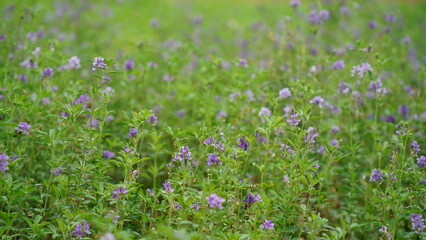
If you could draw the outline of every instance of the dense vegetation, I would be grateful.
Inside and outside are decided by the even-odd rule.
[[[1,1],[0,46],[0,239],[386,239],[425,239],[426,197],[426,65],[426,5],[367,0],[281,1],[182,1],[107,0],[103,1],[7,1]]]

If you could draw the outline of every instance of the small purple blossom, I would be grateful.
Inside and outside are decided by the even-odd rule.
[[[125,194],[129,192],[128,191],[125,187],[126,186],[120,186],[122,187],[116,188],[114,189],[112,193],[112,197],[115,198],[121,197],[120,196]]]
[[[54,73],[53,69],[48,67],[49,68],[45,68],[42,74],[42,78],[51,77],[52,77]]]
[[[95,57],[92,65],[93,65],[92,71],[97,71],[99,69],[104,69],[104,70],[108,69],[107,64],[106,65],[105,61],[103,57]]]
[[[151,115],[147,121],[145,122],[149,123],[153,123],[151,124],[156,125],[158,122],[158,117],[154,116],[156,115]]]
[[[291,90],[290,92],[289,88],[284,88],[280,90],[279,93],[279,97],[282,98],[287,98],[291,96]]]
[[[248,61],[245,59],[240,59],[237,65],[241,67],[247,68],[248,66]]]
[[[295,113],[293,115],[292,113],[289,119],[287,119],[287,121],[291,126],[295,126],[299,124],[301,120],[297,117],[299,117],[299,114]]]
[[[82,104],[84,104],[88,102],[90,98],[89,98],[88,94],[84,94],[82,95],[73,102],[73,105]]]
[[[416,156],[417,156],[417,155],[420,150],[420,146],[417,141],[413,141],[410,146],[410,150],[411,149],[413,154]]]
[[[413,213],[410,219],[411,221],[411,227],[415,232],[419,234],[422,231],[426,228],[422,214],[414,213]]]
[[[149,196],[153,196],[154,195],[151,189],[149,187],[147,190]]]
[[[283,180],[285,183],[289,183],[290,181],[290,180],[288,175],[284,175]]]
[[[245,136],[243,136],[239,138],[238,141],[239,142],[238,147],[239,147],[246,151],[248,150],[248,143],[245,139]]]
[[[9,164],[9,156],[3,153],[0,153],[0,172],[4,172],[8,170],[7,164],[8,166]]]
[[[91,234],[90,229],[90,228],[87,222],[77,224],[74,230],[72,231],[72,235],[76,237],[77,238],[81,238],[87,236]]]
[[[341,146],[340,145],[338,140],[336,139],[332,139],[331,142],[332,145],[339,149],[340,149]]]
[[[53,171],[52,172],[55,176],[59,176],[60,174],[60,173],[64,172],[64,169],[62,168],[55,168],[51,170]]]
[[[223,110],[220,110],[216,116],[217,119],[222,118],[223,118],[227,117],[227,113]]]
[[[356,74],[359,78],[363,78],[363,77],[365,73],[373,71],[373,69],[368,62],[364,62],[360,65],[354,66],[351,71],[351,76],[355,76]]]
[[[99,238],[99,240],[116,240],[115,236],[113,235],[115,234],[110,233],[106,233],[106,234]]]
[[[208,197],[206,197],[206,201],[207,199],[209,206],[212,208],[216,208],[221,209],[224,207],[221,204],[226,200],[218,196],[214,193],[213,193]]]
[[[311,127],[309,127],[306,132],[307,132],[307,134],[304,139],[305,143],[308,144],[313,145],[315,142],[315,138],[319,135],[315,128]]]
[[[252,193],[248,193],[247,196],[241,201],[245,202],[245,204],[244,208],[246,209],[250,207],[253,203],[257,202],[261,202],[262,200],[259,194],[256,193],[254,196]]]
[[[426,167],[426,157],[423,155],[422,155],[418,158],[417,159],[417,165],[420,167]]]
[[[274,223],[270,220],[265,220],[265,222],[261,225],[260,226],[261,229],[274,230]]]
[[[164,190],[168,192],[174,192],[174,189],[172,187],[170,182],[166,180],[163,184]]]
[[[312,104],[316,104],[321,107],[323,102],[324,102],[324,99],[318,96],[314,97],[310,102]]]
[[[124,64],[124,66],[125,70],[129,71],[133,69],[134,67],[134,59],[131,59],[127,60]]]
[[[406,105],[400,105],[399,109],[399,113],[406,119],[408,119],[409,115],[409,107]]]
[[[332,69],[336,69],[339,70],[345,68],[345,66],[344,61],[340,60],[339,60],[335,62],[334,62],[330,68]]]
[[[300,0],[291,0],[290,2],[290,6],[294,8],[296,8],[301,4]]]
[[[25,59],[22,63],[21,61],[20,66],[24,67],[25,68],[36,68],[38,67],[36,62],[31,59],[32,58],[29,58]]]
[[[207,139],[203,141],[203,145],[204,144],[208,146],[214,146],[215,141],[214,140],[212,137],[208,137]]]
[[[383,180],[382,172],[378,169],[373,169],[371,174],[370,177],[370,181],[372,182],[376,182],[382,180]]]
[[[218,156],[214,154],[210,154],[208,157],[207,161],[207,165],[210,166],[216,165],[220,165],[223,163],[220,161],[220,157],[218,157]]]
[[[138,130],[135,128],[131,128],[128,134],[128,137],[136,137],[138,133]]]
[[[259,117],[265,117],[270,117],[271,116],[271,112],[268,108],[264,107],[262,107],[258,114]],[[262,118],[261,119],[261,121],[263,122],[266,121]]]
[[[81,67],[80,60],[77,56],[74,56],[70,58],[66,64],[58,68],[59,71],[65,69],[79,69]]]
[[[30,125],[26,122],[20,122],[18,126],[18,127],[15,128],[15,131],[20,134],[30,135],[29,134],[28,130],[29,130],[31,126],[32,125]]]
[[[173,157],[172,161],[177,161],[182,162],[183,165],[185,161],[188,162],[192,160],[191,153],[188,146],[183,146],[179,152],[175,154],[174,159]]]
[[[291,154],[294,154],[295,152],[290,146],[285,144],[281,144],[281,147],[283,152],[287,152]]]
[[[115,153],[107,150],[104,150],[103,153],[103,157],[109,159],[111,159],[115,157]]]

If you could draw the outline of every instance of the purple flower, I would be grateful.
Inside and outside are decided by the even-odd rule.
[[[411,43],[411,38],[408,36],[404,36],[401,40],[401,42],[407,44]]]
[[[185,115],[185,110],[183,109],[181,109],[177,111],[176,114],[177,116],[183,118]]]
[[[290,181],[290,180],[288,175],[284,175],[283,180],[285,183],[289,183]]]
[[[56,169],[52,169],[52,173],[56,176],[59,176],[60,174],[60,173],[64,172],[64,169],[62,168],[54,168]]]
[[[83,104],[87,103],[90,98],[89,98],[88,94],[84,94],[82,95],[72,103],[74,104],[72,105]]]
[[[248,149],[248,143],[245,139],[245,136],[240,137],[238,140],[240,143],[238,144],[238,148],[239,147],[245,150],[246,152]]]
[[[340,60],[339,60],[335,62],[334,62],[330,68],[333,69],[337,69],[339,70],[344,68],[345,66],[344,61]]]
[[[379,230],[380,233],[384,233],[385,234],[387,239],[389,240],[392,239],[392,235],[388,232],[388,228],[386,226],[382,225]]]
[[[384,19],[389,22],[395,22],[396,20],[395,16],[393,15],[385,15]]]
[[[257,202],[261,202],[262,200],[259,194],[257,194],[253,195],[252,193],[248,193],[248,195],[241,201],[245,202],[245,204],[244,208],[246,209],[252,205],[250,204]]]
[[[322,10],[318,12],[317,10],[312,10],[309,15],[308,21],[311,22],[312,25],[315,25],[322,24],[325,20],[329,19],[329,12],[326,10]]]
[[[99,69],[108,69],[107,64],[106,65],[105,61],[103,57],[95,57],[92,65],[93,65],[92,71],[97,71]]]
[[[396,121],[395,117],[392,115],[390,115],[386,117],[385,120],[387,122],[395,123]]]
[[[15,131],[20,134],[30,135],[29,134],[28,130],[29,130],[31,126],[32,125],[30,125],[26,122],[20,122],[18,126],[18,127],[15,128]]]
[[[171,183],[170,182],[166,180],[163,184],[164,190],[168,192],[174,192],[174,190],[171,186]]]
[[[214,140],[212,137],[208,137],[207,139],[203,141],[203,144],[210,146],[214,146],[215,141]]]
[[[154,195],[151,189],[149,188],[147,189],[148,195],[153,196]]]
[[[426,157],[423,155],[422,155],[418,158],[417,159],[417,165],[420,167],[426,167]]]
[[[307,130],[307,135],[306,135],[304,140],[306,144],[314,145],[313,144],[315,143],[315,139],[318,135],[318,133],[315,128],[311,127],[310,126]]]
[[[373,71],[373,69],[370,65],[369,63],[365,62],[363,63],[361,63],[361,65],[354,66],[351,71],[351,76],[355,76],[356,74],[359,78],[363,78],[363,77],[365,73]]]
[[[265,222],[261,225],[260,226],[261,230],[262,229],[274,230],[274,223],[270,220],[265,220]]]
[[[172,75],[168,74],[164,74],[163,76],[163,80],[167,82],[172,82],[174,78]]]
[[[7,39],[5,35],[3,34],[1,34],[0,37],[0,41],[5,41]]]
[[[221,209],[223,208],[221,204],[226,200],[218,196],[214,193],[213,193],[208,197],[206,197],[207,201],[211,208],[216,208]]]
[[[158,64],[156,62],[152,61],[151,60],[148,64],[149,67],[154,68],[158,67]]]
[[[46,97],[41,99],[41,104],[44,105],[48,105],[50,102],[50,98]]]
[[[220,110],[218,114],[216,116],[217,119],[224,117],[224,118],[227,117],[227,113],[223,110]]]
[[[87,236],[91,234],[90,229],[90,228],[87,222],[85,222],[82,224],[80,223],[76,225],[75,229],[72,231],[72,235],[76,237],[77,238],[81,238]]]
[[[291,154],[294,154],[295,152],[290,146],[285,144],[281,144],[281,147],[283,152],[287,152]]]
[[[259,117],[264,117],[262,116],[266,117],[270,117],[271,116],[271,112],[268,108],[264,107],[262,107],[258,114]],[[261,122],[262,122],[266,121],[262,118],[261,118]]]
[[[131,59],[127,60],[124,64],[124,68],[128,71],[132,70],[134,67],[134,59]]]
[[[115,198],[117,198],[122,195],[128,193],[128,190],[124,187],[126,186],[122,186],[118,188],[115,188],[112,193],[112,197]]]
[[[417,155],[420,150],[420,145],[416,142],[418,141],[413,141],[410,146],[411,149],[414,155],[417,156]]]
[[[214,164],[216,165],[220,165],[223,163],[220,161],[220,157],[218,157],[218,156],[214,154],[210,154],[208,157],[207,161],[207,165],[209,166],[213,166]]]
[[[42,78],[48,77],[52,77],[54,73],[52,68],[45,68],[42,74]]]
[[[378,181],[383,180],[382,172],[378,169],[373,169],[371,174],[370,176],[370,180],[371,182],[375,182]]]
[[[99,240],[115,240],[115,238],[114,234],[110,233],[106,233],[106,234],[99,238]]]
[[[426,228],[422,214],[414,213],[413,213],[410,219],[411,221],[411,227],[415,232],[419,234],[422,231]]]
[[[174,159],[173,157],[172,161],[178,161],[183,163],[184,165],[185,161],[188,162],[192,160],[191,153],[188,146],[183,146],[179,152],[175,154]]]
[[[63,69],[79,69],[81,67],[80,63],[80,59],[76,56],[74,56],[70,58],[66,64],[58,68],[59,71]]]
[[[153,19],[150,20],[150,26],[156,28],[154,27],[158,27],[160,23],[158,19],[153,18]]]
[[[8,170],[7,164],[8,166],[9,164],[9,158],[6,154],[2,153],[0,153],[0,172],[4,172]]]
[[[326,152],[326,150],[324,146],[322,145],[320,145],[317,150],[316,152],[320,154],[322,154]]]
[[[406,120],[409,116],[409,107],[406,105],[400,105],[399,110],[399,112]]]
[[[312,104],[316,104],[321,107],[323,102],[324,102],[324,99],[318,96],[314,97],[310,102]]]
[[[151,124],[156,125],[158,122],[158,117],[154,116],[156,115],[151,115],[147,121],[145,122],[149,123],[153,123]]]
[[[301,120],[297,117],[299,117],[299,114],[295,113],[293,115],[292,113],[289,119],[287,119],[287,121],[291,126],[295,126],[298,125]]]
[[[291,0],[290,2],[290,6],[295,8],[299,6],[301,4],[300,0]]]
[[[245,59],[240,59],[237,65],[241,67],[247,68],[248,66],[248,61]]]
[[[22,63],[21,61],[20,66],[24,67],[25,68],[36,68],[38,67],[36,62],[31,59],[32,58],[29,58],[25,59]]]
[[[331,142],[332,145],[339,149],[340,149],[341,146],[340,145],[338,140],[336,139],[332,139]]]
[[[368,27],[371,29],[373,29],[377,27],[377,23],[374,21],[370,21]]]
[[[128,137],[136,137],[137,133],[138,135],[138,130],[135,128],[131,128],[128,134]]]
[[[291,92],[288,88],[284,88],[280,90],[279,93],[279,97],[282,98],[287,98],[291,96]]]
[[[111,159],[115,157],[115,153],[107,150],[104,150],[103,153],[103,157],[109,159]]]

